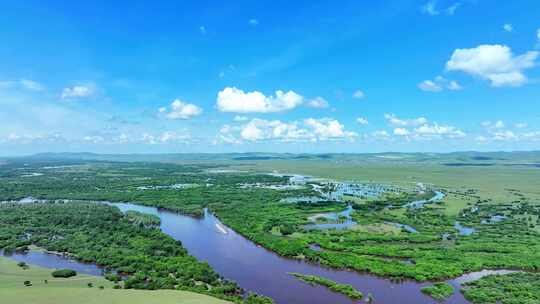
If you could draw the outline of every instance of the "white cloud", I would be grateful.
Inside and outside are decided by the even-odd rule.
[[[67,87],[62,90],[61,97],[63,99],[71,99],[84,98],[92,96],[95,92],[95,88],[91,86],[76,85],[78,86],[68,87]]]
[[[401,119],[393,114],[385,114],[385,117],[390,124],[390,125],[395,127],[392,133],[397,136],[404,137],[408,140],[419,140],[442,139],[449,139],[462,138],[466,136],[466,133],[455,127],[446,125],[439,125],[437,122],[429,123],[427,119],[423,117],[421,117],[414,119]]]
[[[513,27],[512,24],[504,24],[503,26],[503,30],[507,32],[511,32],[513,31]]]
[[[457,91],[462,89],[462,86],[456,81],[453,80],[449,82],[447,86],[447,89],[454,91]]]
[[[409,135],[410,133],[407,129],[403,128],[395,128],[393,131],[393,133],[394,135],[403,136]]]
[[[501,141],[516,140],[517,138],[517,136],[511,131],[505,130],[507,131],[499,131],[494,133],[493,135],[493,139],[496,140]]]
[[[222,127],[217,138],[217,142],[238,144],[244,142],[274,141],[287,142],[311,142],[331,140],[351,140],[357,136],[356,133],[345,130],[344,126],[336,120],[328,118],[318,119],[310,118],[306,119],[301,122],[296,121],[290,122],[283,122],[279,120],[267,120],[255,118],[244,125],[236,127],[232,127],[228,125]]]
[[[369,123],[369,122],[366,118],[360,117],[359,116],[356,120],[357,123],[361,125],[368,125]]]
[[[248,22],[250,25],[255,26],[259,24],[259,23],[258,19],[250,19]]]
[[[438,92],[442,91],[443,88],[441,86],[430,80],[426,80],[422,82],[417,86],[422,90],[425,91],[434,92]]]
[[[54,133],[22,134],[14,132],[10,132],[6,137],[0,139],[0,143],[15,144],[29,144],[31,145],[48,143],[49,144],[65,142],[66,140],[62,135],[58,133]]]
[[[526,123],[520,122],[522,123],[516,123],[514,127],[520,129],[527,128],[528,126],[528,124]]]
[[[456,11],[461,5],[461,3],[457,2],[453,4],[452,5],[445,9],[445,12],[449,15],[454,15]]]
[[[41,84],[37,82],[30,80],[26,79],[22,79],[19,81],[22,86],[29,90],[36,91],[42,91],[44,90],[44,86]]]
[[[202,35],[206,35],[207,31],[205,26],[201,26],[199,27],[199,31]]]
[[[540,140],[540,131],[535,131],[531,132],[528,132],[523,134],[522,137],[527,140],[538,141]]]
[[[422,6],[422,10],[423,12],[432,16],[435,16],[440,14],[436,7],[436,1],[430,1],[428,2]]]
[[[481,45],[477,47],[469,49],[456,49],[453,53],[450,59],[446,64],[446,69],[450,71],[461,71],[483,79],[489,80],[494,87],[511,86],[521,86],[527,82],[527,78],[522,71],[535,66],[535,61],[540,52],[531,51],[519,56],[514,56],[511,50],[508,46],[500,45]]]
[[[320,97],[316,97],[308,102],[308,106],[315,108],[326,108],[330,105],[329,104],[324,98]]]
[[[336,120],[332,119],[318,119],[308,118],[303,122],[308,126],[312,128],[315,135],[321,140],[339,138],[349,138],[357,136],[357,134],[353,132],[346,131],[343,125]]]
[[[414,129],[414,135],[419,138],[423,138],[427,139],[434,138],[462,138],[466,136],[464,132],[452,126],[442,125],[435,123],[431,124],[433,125],[426,124]]]
[[[381,139],[386,140],[384,139],[389,139],[390,137],[389,133],[385,130],[377,130],[372,133],[371,136],[372,137],[376,139]]]
[[[102,143],[105,139],[101,136],[94,135],[92,136],[85,136],[83,137],[83,141],[90,142],[95,144]]]
[[[439,10],[437,6],[437,0],[433,0],[426,3],[421,7],[421,11],[426,14],[433,16],[441,15],[441,11],[442,12],[448,15],[454,15],[456,11],[461,5],[461,3],[457,2],[456,2],[446,8]]]
[[[233,119],[233,121],[238,122],[240,122],[249,120],[249,118],[245,116],[236,115]]]
[[[154,145],[157,144],[170,144],[177,143],[184,144],[191,143],[192,141],[190,134],[185,132],[166,131],[156,134],[144,133],[138,138],[134,139],[137,142]]]
[[[418,126],[427,123],[427,119],[423,117],[421,117],[413,119],[402,119],[398,118],[395,114],[385,114],[384,116],[391,125],[396,126]]]
[[[356,90],[353,94],[353,98],[358,99],[364,99],[365,97],[365,93],[361,90]]]
[[[224,112],[249,113],[266,113],[287,111],[293,109],[303,103],[304,99],[302,96],[292,91],[284,92],[279,90],[275,92],[275,96],[266,96],[260,92],[256,91],[246,93],[243,91],[234,87],[227,87],[219,92],[217,98],[217,107],[219,111]]]
[[[434,80],[425,80],[422,82],[418,84],[418,86],[421,90],[431,92],[440,92],[446,89],[454,91],[462,90],[462,86],[456,81],[452,80],[451,81],[441,76],[437,76]]]
[[[481,124],[481,126],[487,129],[503,129],[505,126],[504,122],[502,120],[498,120],[494,122],[488,121],[483,121]]]
[[[484,136],[480,135],[481,136],[477,136],[476,135],[475,140],[480,143],[484,143],[488,141],[489,139]]]
[[[17,81],[0,81],[0,87],[4,87],[11,88],[11,87],[20,88],[26,89],[32,91],[41,91],[45,90],[45,87],[40,83],[32,80],[26,79],[21,79]]]
[[[166,107],[159,108],[159,112],[164,114],[168,119],[174,119],[172,120],[181,119],[189,119],[196,116],[200,115],[203,111],[201,108],[195,105],[184,102],[179,99],[176,99],[171,103],[169,111]]]

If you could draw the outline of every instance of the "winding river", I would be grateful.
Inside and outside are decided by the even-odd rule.
[[[387,279],[351,271],[330,269],[302,261],[284,258],[253,243],[223,224],[212,214],[206,210],[202,218],[195,218],[156,208],[127,203],[115,203],[103,202],[118,207],[122,212],[133,210],[159,216],[161,220],[161,231],[180,241],[189,253],[201,260],[206,261],[219,273],[224,277],[237,282],[242,288],[271,297],[279,304],[300,304],[361,303],[319,286],[311,286],[296,279],[288,274],[289,272],[316,275],[331,279],[341,283],[350,284],[365,294],[372,293],[375,299],[374,303],[398,303],[403,304],[440,303],[421,293],[420,288],[430,284],[407,281],[400,283],[392,283]],[[18,253],[11,255],[12,259],[51,268],[71,268],[83,273],[101,275],[101,269],[96,266],[77,262],[60,256],[38,252],[31,252],[26,254]],[[449,281],[455,288],[457,292],[444,302],[453,304],[468,303],[458,290],[459,284],[495,272],[485,271],[465,275]]]

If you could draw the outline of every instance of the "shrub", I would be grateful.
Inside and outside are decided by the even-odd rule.
[[[76,271],[75,270],[67,269],[60,269],[52,272],[52,276],[58,278],[67,278],[72,277],[77,275]]]
[[[107,273],[105,276],[106,279],[113,282],[117,282],[121,281],[121,277],[117,274],[111,273]]]

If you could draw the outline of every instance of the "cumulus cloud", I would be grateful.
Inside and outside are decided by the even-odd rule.
[[[406,138],[408,140],[415,140],[448,139],[462,138],[466,136],[465,132],[455,127],[446,125],[441,125],[435,122],[431,124],[426,118],[422,117],[411,119],[401,119],[393,114],[385,114],[385,117],[391,126],[394,126],[393,135]]]
[[[324,98],[320,97],[316,97],[308,102],[308,106],[314,108],[326,108],[330,105],[329,104]]]
[[[513,126],[516,128],[520,129],[527,128],[528,126],[528,124],[523,122],[519,122],[521,123],[517,123]]]
[[[303,122],[308,126],[312,128],[313,132],[317,137],[319,139],[323,140],[327,139],[342,138],[349,138],[357,136],[357,134],[353,132],[346,131],[343,125],[336,120],[332,119],[320,119],[308,118]]]
[[[427,123],[427,119],[423,117],[419,117],[414,119],[402,119],[398,118],[395,114],[388,114],[388,113],[384,115],[385,118],[391,125],[396,126],[418,126]]]
[[[356,120],[357,123],[361,125],[368,125],[369,123],[368,119],[362,117],[358,117]]]
[[[189,119],[193,117],[197,116],[201,114],[203,110],[199,107],[195,105],[184,102],[179,99],[175,99],[171,104],[169,110],[165,107],[159,108],[159,112],[165,115],[166,118],[175,120],[178,119]]]
[[[266,96],[260,92],[256,91],[250,92],[245,92],[234,87],[227,87],[219,92],[217,98],[217,107],[219,111],[224,112],[249,113],[266,113],[287,111],[295,108],[304,102],[304,97],[292,91],[284,92],[280,90],[276,91],[274,96]]]
[[[361,90],[356,90],[353,94],[353,98],[358,99],[364,99],[365,97],[365,93]]]
[[[199,31],[202,35],[206,35],[207,31],[205,26],[201,26],[199,27]]]
[[[78,86],[67,87],[62,90],[61,97],[63,99],[71,99],[84,98],[92,96],[95,92],[95,88],[91,86],[90,86],[76,85]]]
[[[255,26],[259,24],[259,23],[258,19],[250,19],[248,22],[250,25]]]
[[[503,26],[503,30],[507,32],[511,32],[513,31],[513,27],[512,24],[504,24]]]
[[[524,73],[524,70],[531,68],[535,66],[535,61],[540,52],[533,51],[517,56],[514,55],[509,47],[504,45],[480,45],[475,48],[465,49],[456,49],[453,53],[450,59],[446,64],[447,71],[461,71],[474,76],[490,81],[491,85],[495,87],[512,86],[521,86],[527,82],[527,78]]]
[[[226,125],[222,127],[218,135],[218,141],[225,143],[257,142],[262,141],[297,142],[311,142],[333,140],[350,140],[356,137],[356,133],[345,130],[345,127],[335,119],[325,118],[319,119],[309,118],[302,121],[285,122],[278,120],[268,120],[256,118],[241,126],[232,126]]]

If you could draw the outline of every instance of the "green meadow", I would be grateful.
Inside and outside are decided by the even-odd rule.
[[[99,304],[105,303],[110,304],[149,304],[153,303],[160,304],[223,304],[231,303],[208,296],[192,292],[172,290],[160,290],[156,291],[125,289],[113,289],[113,283],[103,278],[81,274],[71,278],[53,278],[50,273],[54,270],[31,265],[26,269],[17,266],[17,262],[4,257],[0,257],[0,303],[7,304]],[[32,286],[25,286],[24,281],[30,281]],[[90,282],[93,287],[87,287]]]

